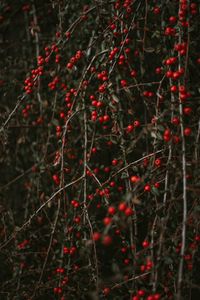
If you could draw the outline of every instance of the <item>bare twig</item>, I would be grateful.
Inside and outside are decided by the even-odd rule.
[[[40,211],[45,207],[61,192],[65,189],[77,183],[83,179],[84,177],[84,175],[82,175],[82,176],[65,185],[64,187],[60,188],[45,202],[35,211],[21,227],[15,230],[15,231],[5,242],[0,245],[0,249],[2,249],[6,247],[16,236],[16,235],[30,225],[32,220],[37,216]]]

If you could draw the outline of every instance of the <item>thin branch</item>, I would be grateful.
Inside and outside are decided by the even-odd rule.
[[[67,184],[63,187],[61,188],[57,191],[45,202],[35,211],[21,227],[15,230],[15,232],[8,238],[6,242],[2,243],[0,246],[0,250],[4,248],[15,238],[17,234],[23,230],[28,226],[30,225],[32,220],[36,217],[41,210],[45,207],[61,192],[65,189],[75,184],[80,181],[84,178],[84,175],[82,175],[82,176]]]

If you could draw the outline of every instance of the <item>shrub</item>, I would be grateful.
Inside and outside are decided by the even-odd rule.
[[[199,292],[199,252],[200,234],[199,230],[200,154],[199,91],[200,55],[198,47],[199,41],[199,2],[186,0],[174,1],[121,0],[113,1],[47,1],[2,1],[0,19],[2,31],[2,66],[0,86],[2,91],[1,158],[1,247],[1,299],[137,299],[193,299]]]

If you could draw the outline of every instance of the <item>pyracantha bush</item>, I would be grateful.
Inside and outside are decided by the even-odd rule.
[[[138,0],[96,1],[84,0],[70,1],[64,0],[2,1],[0,17],[2,54],[0,79],[1,93],[1,164],[0,175],[1,179],[0,194],[1,198],[0,245],[1,278],[0,299],[56,299],[65,300],[82,299],[145,300],[172,299],[197,299],[200,287],[200,263],[199,259],[200,231],[199,225],[200,209],[200,105],[200,47],[200,3],[196,0],[176,0],[170,1]]]

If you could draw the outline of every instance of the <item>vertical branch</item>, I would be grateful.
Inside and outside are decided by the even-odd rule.
[[[37,60],[40,53],[39,36],[39,32],[38,34],[39,29],[38,20],[37,16],[35,3],[34,0],[32,0],[32,7],[33,15],[34,29],[35,27],[34,34],[35,39],[36,55],[36,60]],[[38,80],[37,95],[38,101],[40,104],[40,114],[42,110],[42,101],[40,93],[40,79],[38,76]]]
[[[198,128],[195,144],[195,156],[196,162],[198,159],[198,152],[199,148],[198,150],[199,146],[200,134],[200,118],[198,124]]]
[[[178,281],[177,296],[177,300],[181,300],[181,288],[183,277],[183,268],[184,256],[186,244],[186,231],[187,211],[187,193],[186,186],[187,188],[186,169],[186,150],[184,133],[183,120],[183,113],[181,100],[179,100],[179,108],[181,123],[181,128],[182,148],[182,167],[183,187],[183,208],[182,227],[182,240],[181,249],[180,256],[181,254],[180,260],[178,274]]]
[[[32,7],[33,15],[34,29],[35,27],[34,34],[35,39],[36,51],[36,57],[38,57],[40,52],[39,40],[38,27],[39,29],[38,24],[38,20],[36,12],[36,8],[34,0],[32,0]]]
[[[178,271],[177,293],[177,300],[181,300],[182,295],[181,291],[182,287],[183,275],[183,271],[184,257],[186,245],[186,231],[187,211],[187,188],[186,167],[186,149],[184,132],[183,115],[183,109],[182,102],[180,98],[180,91],[179,93],[179,105],[180,125],[181,130],[182,148],[182,178],[183,184],[182,182],[183,196],[183,206],[182,227],[182,239],[181,244],[180,259]],[[181,30],[179,27],[179,30],[178,41],[180,45],[182,39],[181,34]],[[179,70],[181,67],[181,57],[179,52],[178,54]],[[179,12],[181,9],[180,4],[179,6]],[[179,81],[179,87],[180,85],[180,79]]]
[[[50,237],[49,243],[45,259],[43,263],[42,270],[39,276],[38,282],[36,284],[32,297],[29,299],[34,299],[37,289],[38,289],[44,274],[45,269],[48,261],[52,245],[54,236],[56,229],[58,221],[59,214],[61,205],[60,196],[59,196],[57,209],[55,218],[53,224]]]
[[[83,110],[84,134],[84,163],[84,169],[83,173],[84,179],[83,185],[84,183],[83,190],[83,204],[84,208],[83,215],[83,222],[84,226],[86,225],[86,221],[87,221],[90,229],[90,233],[93,238],[93,229],[92,224],[90,220],[88,211],[87,202],[87,172],[86,174],[87,168],[87,156],[88,142],[87,123],[87,114],[85,100],[84,95],[82,95],[83,106]],[[95,266],[96,272],[96,288],[97,294],[98,296],[99,282],[99,278],[98,263],[96,247],[95,241],[93,241],[94,259]]]
[[[145,45],[146,39],[147,24],[148,10],[148,0],[145,0],[145,9],[144,24],[144,30],[142,44],[143,49],[142,47],[143,53],[143,60],[144,58]]]

